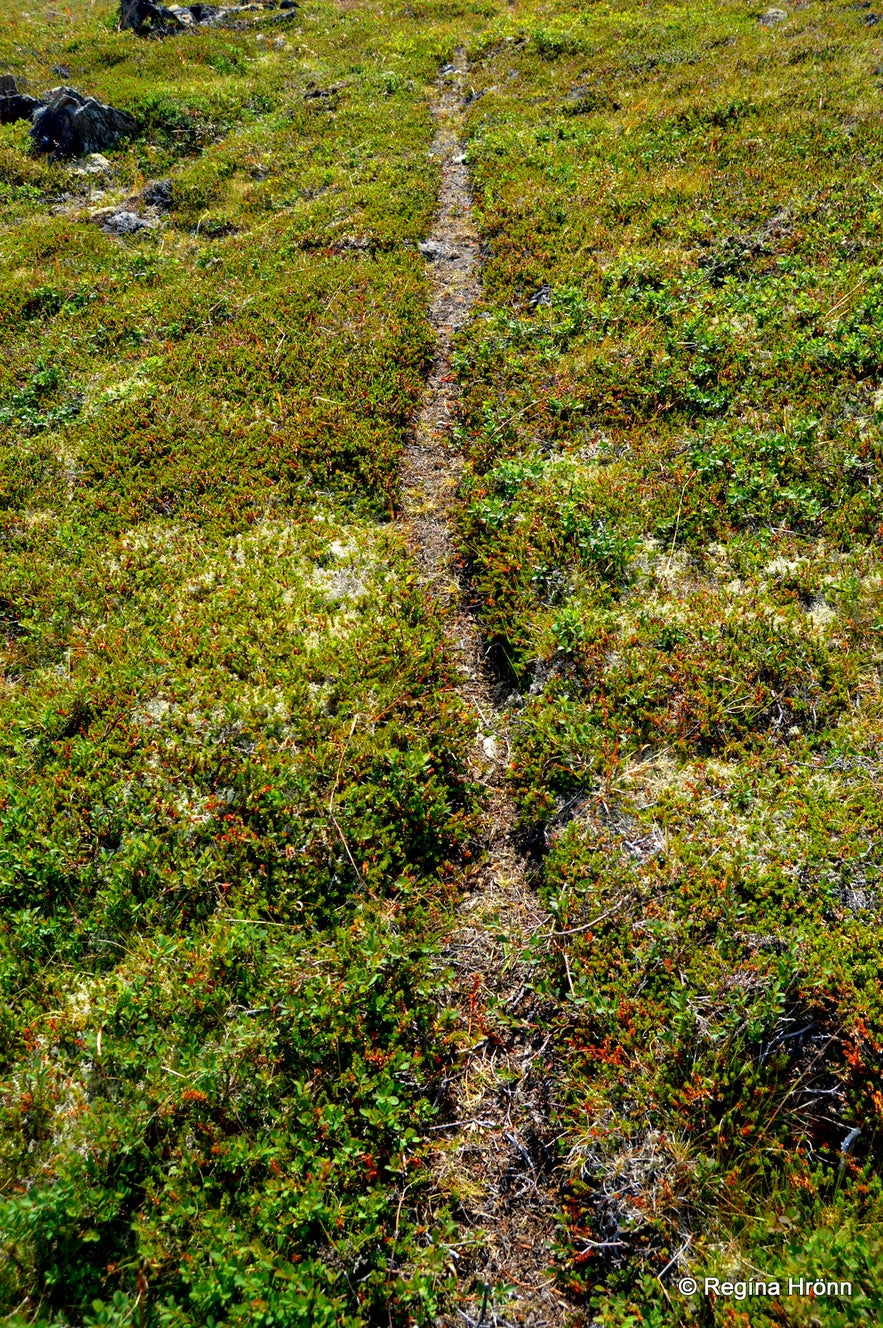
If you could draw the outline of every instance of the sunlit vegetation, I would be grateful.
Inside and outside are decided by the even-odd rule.
[[[424,89],[450,46],[443,23],[377,28],[373,16],[329,7],[240,31],[217,29],[163,42],[115,32],[112,7],[81,4],[54,18],[5,16],[0,61],[37,92],[64,78],[139,117],[140,133],[96,162],[52,162],[30,156],[25,124],[0,128],[2,564],[2,944],[1,1303],[10,1323],[327,1325],[428,1318],[449,1278],[443,1214],[432,1217],[420,1154],[444,1062],[434,938],[446,932],[453,865],[470,849],[472,796],[463,776],[464,729],[438,625],[390,520],[403,438],[430,350],[423,261],[416,248],[433,210],[437,176],[426,155],[431,126]],[[101,212],[168,178],[173,203],[158,224],[120,240],[100,229]]]
[[[536,946],[534,973],[556,1013],[558,1127],[565,1180],[555,1275],[595,1324],[847,1325],[871,1322],[883,1303],[881,899],[883,243],[880,28],[856,8],[806,0],[766,24],[744,0],[585,3],[316,0],[289,14],[152,41],[117,32],[110,0],[26,13],[1,0],[0,67],[35,94],[66,81],[137,116],[140,131],[95,163],[33,157],[24,123],[0,126],[0,903],[0,1310],[12,1328],[428,1325],[455,1292],[451,1215],[433,1192],[425,1150],[453,1053],[441,1011],[439,955],[462,865],[475,854],[475,791],[465,773],[471,731],[439,620],[394,524],[403,440],[432,356],[423,239],[436,202],[428,85],[461,42],[471,54],[467,149],[483,243],[484,298],[457,340],[464,472],[456,530],[474,601],[511,693],[511,783],[537,882],[560,933]],[[672,1285],[684,1275],[851,1278],[852,1299],[690,1303]],[[104,232],[100,214],[168,178],[172,209],[124,239]]]
[[[879,993],[881,829],[879,670],[883,309],[879,39],[857,10],[817,3],[788,6],[777,22],[759,23],[760,8],[725,2],[708,5],[517,5],[475,51],[469,151],[486,245],[485,304],[462,337],[458,367],[468,397],[461,436],[469,457],[460,530],[487,634],[497,642],[517,691],[511,776],[562,939],[545,962],[561,1007],[565,1147],[570,1183],[561,1276],[586,1293],[599,1323],[861,1323],[880,1302],[880,1098],[875,1085],[883,1039]],[[811,1263],[864,1289],[854,1300],[691,1304],[671,1286],[673,1274],[792,1277]]]

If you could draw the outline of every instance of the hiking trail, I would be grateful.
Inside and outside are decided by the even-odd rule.
[[[550,1271],[560,1197],[555,1133],[550,1123],[552,1091],[547,1058],[552,1041],[543,998],[534,991],[525,951],[537,934],[555,927],[531,887],[527,863],[514,842],[515,808],[505,782],[509,745],[501,691],[460,584],[450,526],[462,462],[453,437],[458,391],[451,369],[453,338],[480,294],[479,239],[472,218],[470,184],[461,141],[465,55],[461,50],[439,79],[432,150],[443,170],[433,231],[421,246],[434,287],[429,317],[436,333],[435,359],[404,458],[402,512],[406,533],[425,579],[445,618],[445,629],[460,677],[459,692],[475,715],[476,734],[469,775],[485,789],[480,864],[466,874],[455,927],[441,958],[455,972],[449,1000],[454,1013],[458,1065],[447,1080],[444,1122],[435,1128],[434,1175],[437,1189],[451,1202],[461,1231],[457,1266],[462,1300],[458,1309],[438,1319],[438,1328],[485,1324],[559,1328],[572,1314]],[[493,1290],[503,1284],[511,1289],[509,1296]]]

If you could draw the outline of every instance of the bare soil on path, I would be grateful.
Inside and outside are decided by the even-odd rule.
[[[486,1324],[557,1328],[575,1317],[551,1271],[557,1212],[561,1202],[555,1133],[552,1124],[551,1036],[546,1002],[534,989],[528,948],[555,928],[532,888],[528,864],[514,842],[515,810],[504,781],[509,749],[501,691],[459,581],[450,517],[462,465],[453,436],[458,390],[451,369],[452,339],[480,294],[479,239],[472,219],[469,178],[460,137],[465,59],[461,53],[439,80],[433,150],[443,170],[434,229],[422,246],[435,288],[429,316],[436,333],[436,356],[403,463],[402,526],[439,608],[460,676],[459,692],[475,715],[476,731],[470,774],[485,790],[480,864],[466,875],[456,925],[441,958],[454,975],[449,998],[454,1017],[457,1067],[446,1082],[445,1117],[435,1131],[434,1177],[441,1198],[451,1204],[460,1226],[457,1267],[462,1299],[458,1309],[438,1320],[438,1328]]]

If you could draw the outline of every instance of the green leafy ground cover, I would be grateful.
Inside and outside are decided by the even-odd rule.
[[[432,1223],[422,1148],[449,1053],[439,1018],[437,948],[474,822],[463,754],[470,739],[435,616],[388,516],[395,503],[402,436],[430,356],[424,264],[417,251],[435,202],[427,85],[461,40],[472,47],[469,152],[485,246],[485,300],[459,343],[467,469],[459,531],[487,633],[506,660],[514,693],[512,784],[561,936],[535,959],[560,1007],[562,1142],[569,1169],[560,1276],[603,1323],[864,1323],[880,1309],[880,730],[880,435],[882,374],[879,36],[858,12],[811,0],[768,28],[740,3],[308,5],[293,20],[146,42],[115,31],[112,8],[77,2],[45,15],[4,8],[0,64],[35,92],[66,81],[138,115],[142,131],[112,152],[110,180],[30,156],[22,125],[0,127],[0,404],[2,697],[0,1303],[10,1325],[427,1324],[451,1287],[444,1212]],[[680,1272],[853,1279],[854,1300],[688,1304],[657,1278],[678,1254]],[[88,218],[161,176],[173,179],[175,206],[163,227],[119,242]]]
[[[461,543],[481,595],[484,630],[498,642],[517,690],[511,775],[526,835],[542,854],[543,890],[563,932],[549,961],[568,1058],[563,1116],[570,1173],[566,1275],[605,1323],[863,1323],[883,1305],[880,1235],[881,872],[880,699],[881,382],[883,378],[879,31],[854,10],[810,0],[768,27],[745,4],[518,5],[475,50],[469,152],[486,243],[485,302],[462,339],[458,369],[468,394],[462,437],[470,457],[461,518]],[[656,1279],[673,1259],[696,1276],[795,1278],[811,1263],[862,1288],[853,1300],[690,1303]]]
[[[2,1064],[0,1303],[11,1324],[358,1324],[428,1316],[448,1275],[440,1228],[419,1225],[424,1183],[418,1144],[433,1116],[442,1059],[434,939],[446,930],[453,863],[469,850],[472,801],[463,775],[465,732],[437,625],[399,538],[389,527],[403,437],[431,348],[424,265],[415,244],[427,230],[437,187],[425,86],[450,48],[443,12],[379,27],[372,14],[318,7],[295,19],[153,43],[115,32],[112,8],[79,4],[48,20],[5,12],[0,62],[37,92],[64,79],[140,117],[140,134],[110,153],[112,179],[30,157],[23,125],[0,129],[2,584]],[[88,214],[167,176],[175,204],[164,226],[121,241],[103,233]]]

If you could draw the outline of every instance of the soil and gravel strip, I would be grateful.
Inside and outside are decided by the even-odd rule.
[[[555,1134],[550,1122],[551,1094],[549,1013],[534,988],[526,951],[538,935],[554,926],[531,887],[528,865],[514,842],[515,810],[504,780],[509,748],[500,690],[458,579],[450,521],[462,463],[452,435],[458,392],[451,369],[452,338],[480,294],[479,240],[472,218],[469,178],[460,138],[465,60],[461,52],[454,67],[441,73],[434,110],[437,128],[432,150],[443,166],[438,208],[432,232],[423,245],[434,287],[430,318],[436,333],[436,355],[404,461],[402,511],[406,532],[427,583],[446,618],[446,630],[461,678],[460,692],[475,714],[476,732],[470,774],[485,790],[481,863],[466,876],[455,929],[442,956],[454,975],[449,997],[455,1020],[457,1067],[446,1084],[445,1117],[435,1132],[434,1171],[438,1189],[451,1204],[460,1224],[457,1270],[463,1299],[454,1313],[438,1319],[438,1328],[484,1323],[549,1328],[566,1323],[572,1312],[556,1284],[551,1265],[560,1194]]]

